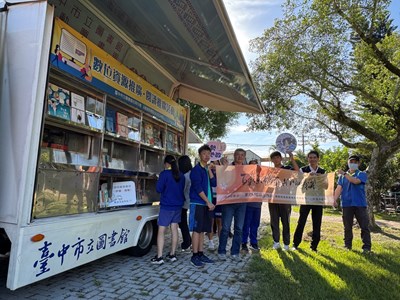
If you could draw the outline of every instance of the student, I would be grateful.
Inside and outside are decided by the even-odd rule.
[[[320,240],[321,227],[323,211],[323,205],[300,205],[300,212],[297,226],[295,232],[293,242],[293,246],[292,250],[296,250],[301,242],[305,225],[310,211],[312,212],[312,224],[313,228],[311,246],[310,245],[311,250],[317,252],[317,248]],[[301,168],[300,171],[304,173],[311,173],[312,175],[316,175],[325,174],[325,170],[318,166],[319,160],[319,154],[316,150],[311,150],[307,155],[309,165]]]
[[[290,224],[291,206],[290,204],[268,203],[269,210],[270,216],[270,222],[274,244],[273,242],[273,249],[277,249],[281,248],[280,241],[280,237],[279,218],[282,224],[282,235],[284,244],[283,249],[285,251],[289,250],[290,240]],[[288,166],[290,165],[284,166],[282,163],[282,155],[278,150],[270,154],[270,158],[273,163],[275,168],[285,169],[299,171],[299,168],[291,152],[288,152],[290,160],[293,166],[294,167]]]
[[[165,239],[165,232],[168,226],[171,226],[172,241],[170,253],[165,257],[169,260],[173,262],[177,260],[175,253],[178,240],[178,224],[181,220],[181,212],[184,201],[184,193],[185,179],[183,174],[179,172],[178,166],[175,157],[171,155],[167,155],[164,160],[164,165],[165,169],[160,174],[156,187],[156,191],[161,194],[160,201],[160,210],[158,220],[157,251],[157,255],[150,260],[152,264],[164,264],[163,255],[163,250]]]
[[[261,214],[262,202],[250,202],[246,204],[246,210],[244,223],[243,227],[242,242],[242,250],[246,252],[250,251],[247,245],[249,237],[250,239],[250,249],[254,251],[259,251],[260,249],[258,245],[257,235],[258,233],[258,229],[260,224]],[[253,164],[254,165],[258,165],[258,159],[254,159],[249,161],[249,165]],[[262,168],[259,165],[258,168]]]
[[[220,241],[218,249],[218,256],[219,260],[224,261],[226,260],[226,249],[228,236],[232,222],[232,218],[234,221],[234,231],[231,249],[231,259],[235,261],[240,261],[241,259],[239,254],[242,238],[243,231],[243,227],[246,211],[246,203],[235,203],[229,204],[222,205],[222,230],[220,236]],[[243,165],[245,161],[246,157],[246,150],[239,148],[234,151],[234,160],[233,165]]]
[[[367,173],[359,170],[360,158],[356,155],[351,155],[348,160],[348,165],[349,169],[347,173],[342,170],[336,171],[339,175],[338,184],[334,194],[335,204],[340,195],[343,214],[344,236],[345,248],[352,250],[353,230],[353,221],[355,217],[361,229],[361,237],[363,244],[362,248],[364,253],[369,253],[371,250],[371,237],[369,227],[369,219],[367,209],[367,203],[365,189],[365,185],[367,181]]]
[[[182,155],[178,160],[178,164],[180,172],[184,173],[185,181],[185,186],[184,191],[185,201],[181,213],[181,222],[179,223],[179,227],[181,231],[183,240],[181,244],[181,248],[182,252],[190,252],[191,240],[190,232],[189,230],[187,216],[187,212],[189,208],[190,204],[190,195],[189,197],[191,183],[190,176],[191,171],[193,167],[190,158],[186,155]]]
[[[214,237],[214,228],[216,229],[215,233],[216,233],[218,237],[221,232],[222,225],[221,220],[222,214],[222,210],[221,206],[215,206],[215,210],[214,208],[213,214],[213,218],[211,220],[211,228],[212,228],[211,232],[207,234],[208,238],[208,250],[213,251],[215,250],[215,247],[213,239]],[[217,187],[211,187],[212,197],[212,203],[215,205],[217,204]],[[219,160],[216,160],[211,163],[215,166],[220,164]],[[213,172],[214,176],[215,177],[216,177],[216,173],[215,168],[214,166],[211,170]]]
[[[191,258],[191,264],[197,267],[202,267],[206,263],[214,263],[214,261],[208,258],[204,253],[204,234],[212,231],[212,217],[215,206],[212,202],[212,196],[211,187],[216,185],[216,179],[212,172],[212,164],[208,165],[207,164],[210,159],[211,151],[210,147],[207,145],[203,145],[198,150],[200,161],[192,170],[190,176],[191,181],[190,194],[190,201],[191,199],[189,218],[189,226],[192,233],[192,247],[193,255]]]

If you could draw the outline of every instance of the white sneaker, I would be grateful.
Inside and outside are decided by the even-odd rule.
[[[212,240],[209,240],[208,245],[208,250],[215,250],[215,246]]]
[[[289,251],[289,245],[284,245],[283,250],[284,251]]]
[[[226,254],[218,254],[218,259],[221,261],[226,261],[227,259]]]
[[[237,262],[241,262],[242,259],[241,259],[240,255],[231,255],[231,260]]]
[[[273,250],[274,248],[276,250],[281,248],[281,246],[279,242],[274,242],[273,246]]]
[[[293,251],[297,251],[297,249],[294,245],[291,249]]]

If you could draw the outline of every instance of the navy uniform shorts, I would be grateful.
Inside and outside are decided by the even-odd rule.
[[[200,205],[192,204],[190,205],[189,224],[189,230],[195,232],[200,233],[205,232],[210,233],[211,231],[212,225],[213,211],[209,210],[208,206],[204,205]]]

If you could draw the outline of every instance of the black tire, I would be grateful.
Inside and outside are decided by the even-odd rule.
[[[152,246],[154,242],[154,237],[156,232],[154,224],[154,222],[150,221],[146,223],[145,224],[140,234],[137,246],[126,249],[125,253],[136,257],[140,257],[146,255],[150,251]]]

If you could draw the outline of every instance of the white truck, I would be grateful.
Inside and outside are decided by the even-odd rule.
[[[112,1],[94,0],[0,1],[0,155],[3,167],[0,173],[0,248],[9,258],[0,262],[8,262],[7,287],[13,290],[23,286],[46,278],[121,250],[140,256],[149,252],[154,241],[159,195],[155,192],[156,176],[163,168],[163,159],[166,154],[181,155],[185,153],[189,139],[189,111],[177,103],[178,98],[215,109],[227,111],[261,112],[261,106],[222,2],[209,0],[196,1],[180,0]]]

